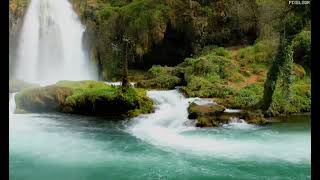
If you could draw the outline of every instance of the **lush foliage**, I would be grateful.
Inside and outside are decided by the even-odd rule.
[[[161,50],[172,54],[163,56],[164,59],[159,61],[163,66],[167,61],[168,55],[174,61],[181,62],[184,57],[189,57],[192,53],[196,53],[208,44],[226,45],[231,44],[245,44],[252,43],[256,38],[258,31],[257,27],[259,14],[257,5],[254,1],[246,0],[241,2],[220,0],[211,2],[199,0],[135,0],[131,1],[125,0],[118,1],[106,0],[72,0],[74,6],[83,21],[87,26],[87,43],[91,50],[93,58],[100,62],[104,74],[103,75],[106,80],[119,75],[118,71],[122,57],[116,47],[121,48],[121,40],[124,35],[128,37],[133,41],[131,65],[135,65],[146,66],[151,61],[155,62],[159,55],[162,55]],[[174,48],[177,51],[169,51]]]
[[[294,61],[300,64],[309,71],[310,71],[311,67],[311,31],[304,30],[295,36],[292,43],[294,52]]]

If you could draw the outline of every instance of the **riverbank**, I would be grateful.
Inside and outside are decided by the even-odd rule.
[[[259,109],[258,105],[262,98],[268,67],[269,69],[268,58],[272,58],[272,46],[271,41],[257,43],[252,46],[242,47],[234,49],[227,49],[220,47],[209,47],[197,56],[192,58],[188,58],[182,63],[174,67],[160,66],[154,66],[148,71],[147,80],[144,79],[137,82],[137,87],[141,87],[149,89],[173,89],[178,85],[181,92],[187,97],[192,97],[209,98],[218,104],[231,109],[239,109],[249,111],[255,111],[255,109]],[[273,96],[273,100],[271,106],[268,111],[262,112],[266,117],[271,116],[280,116],[311,111],[311,79],[310,74],[306,68],[294,62],[293,66],[292,81],[290,89],[291,91],[290,97],[286,97],[284,93],[283,80],[279,80],[276,85],[276,89]]]

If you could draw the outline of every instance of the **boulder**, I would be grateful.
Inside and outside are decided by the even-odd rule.
[[[225,108],[225,107],[220,105],[210,104],[199,105],[193,102],[189,105],[188,110],[189,115],[188,116],[189,119],[196,119],[200,116],[215,116],[220,114],[224,112]]]
[[[239,112],[234,113],[226,112],[226,108],[224,106],[213,104],[206,104],[200,105],[193,102],[189,105],[188,110],[188,114],[189,112],[188,118],[196,120],[195,126],[200,127],[215,127],[219,126],[223,124],[229,124],[232,119],[233,118],[244,119],[247,123],[261,125],[266,124],[267,122],[262,112],[258,110],[243,110]]]

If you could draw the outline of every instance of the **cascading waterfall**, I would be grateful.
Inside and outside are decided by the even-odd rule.
[[[32,0],[27,11],[22,28],[21,34],[17,49],[17,66],[15,70],[15,78],[31,82],[48,83],[53,83],[59,80],[74,80],[97,79],[97,71],[95,66],[89,59],[86,52],[83,48],[82,43],[82,37],[85,29],[74,12],[70,3],[66,0]]]
[[[132,135],[142,140],[166,150],[193,153],[201,156],[206,155],[230,159],[243,159],[250,158],[273,159],[279,159],[293,162],[306,161],[310,161],[310,148],[303,148],[299,149],[296,147],[306,147],[309,142],[302,142],[299,138],[307,138],[303,136],[309,134],[304,134],[299,137],[294,134],[280,134],[277,131],[265,130],[258,126],[247,124],[245,121],[237,119],[232,120],[230,124],[226,124],[222,128],[208,129],[200,129],[187,125],[190,121],[187,117],[187,108],[189,103],[196,100],[198,104],[208,103],[208,100],[202,100],[198,98],[185,98],[176,90],[170,91],[149,91],[148,94],[154,101],[156,105],[156,110],[154,114],[147,115],[138,117],[129,125],[128,130]],[[238,141],[237,136],[244,136],[245,133],[249,136]],[[225,135],[231,133],[229,137]]]

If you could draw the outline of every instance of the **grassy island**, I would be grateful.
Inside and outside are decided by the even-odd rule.
[[[91,81],[60,81],[53,85],[43,87],[26,89],[20,92],[16,95],[17,113],[36,112],[59,112],[80,114],[89,115],[112,116],[120,116],[131,117],[136,116],[142,113],[150,113],[153,109],[153,102],[146,95],[146,91],[142,89],[130,87],[123,89],[122,88],[108,85],[103,82]]]

